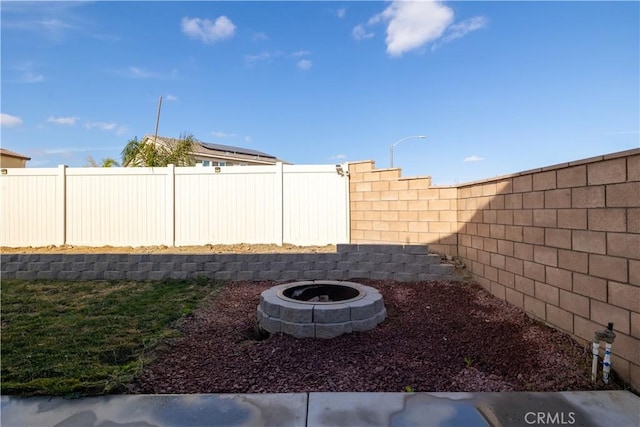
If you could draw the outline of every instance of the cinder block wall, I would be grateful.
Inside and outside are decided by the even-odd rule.
[[[616,372],[640,391],[640,148],[462,185],[452,189],[425,186],[414,192],[409,191],[414,180],[400,178],[398,169],[372,170],[373,162],[354,163],[351,186],[352,226],[352,242],[401,242],[407,238],[423,243],[434,243],[431,247],[462,258],[475,279],[492,294],[522,308],[531,315],[582,340],[592,341],[595,330],[602,330],[608,322],[614,322],[617,336],[613,346],[613,362]],[[413,183],[414,189],[430,182],[424,178]],[[452,210],[456,215],[447,227],[441,223],[451,218]],[[393,228],[403,229],[394,233],[382,231]]]
[[[374,161],[349,163],[350,185],[351,242],[356,243],[380,243],[427,244],[435,251],[453,256],[457,255],[457,189],[453,187],[432,187],[430,177],[404,178],[400,177],[400,169],[373,169]]]

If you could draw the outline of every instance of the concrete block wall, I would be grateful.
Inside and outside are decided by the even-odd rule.
[[[460,257],[478,282],[493,294],[519,307],[537,318],[582,340],[592,340],[595,331],[603,329],[608,322],[614,322],[617,336],[613,348],[613,360],[615,371],[640,391],[640,148],[451,187],[432,187],[430,178],[403,179],[399,169],[373,169],[373,161],[350,163],[351,227],[352,242],[402,243],[407,242],[427,243],[436,251]]]
[[[430,177],[404,178],[400,177],[400,169],[373,169],[374,161],[349,163],[350,183],[350,195],[351,243],[382,243],[427,244],[435,251],[453,256],[457,254],[457,189],[453,187],[432,187]]]
[[[616,371],[640,390],[640,149],[623,152],[528,171],[502,178],[458,186],[458,251],[476,280],[493,294],[521,308],[537,318],[586,341],[592,341],[595,330],[601,330],[611,321],[617,334],[613,347],[613,364]]]
[[[202,277],[220,280],[343,280],[357,278],[410,281],[452,278],[453,269],[451,265],[441,264],[439,255],[430,255],[428,245],[373,245],[339,244],[336,253],[262,254],[4,254],[0,259],[0,271],[3,279],[90,280],[143,280],[188,279]]]

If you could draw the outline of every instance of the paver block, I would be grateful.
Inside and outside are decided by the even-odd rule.
[[[441,264],[437,265],[430,265],[429,268],[429,273],[443,275],[449,275],[453,273],[454,271],[454,266],[450,264]]]
[[[313,304],[304,304],[294,303],[282,300],[280,303],[280,318],[284,321],[294,323],[312,323],[313,319]]]
[[[327,273],[323,270],[319,270],[315,269],[313,270],[308,270],[303,272],[302,275],[305,279],[317,280],[321,280],[325,278]]]
[[[402,253],[403,254],[394,254],[391,256],[391,260],[393,263],[402,264],[410,263],[414,261],[414,256],[410,254],[406,254]]]
[[[403,250],[404,253],[409,254],[428,254],[429,249],[428,245],[404,245]]]
[[[360,300],[354,301],[349,303],[350,309],[350,316],[351,320],[356,321],[364,320],[373,317],[379,311],[379,307],[377,308],[375,303],[372,305],[371,300],[365,299]]]
[[[218,271],[222,269],[222,263],[218,262],[207,262],[203,264],[203,269],[207,271]]]
[[[403,282],[408,282],[417,280],[418,276],[418,275],[414,273],[400,272],[396,272],[393,277],[394,279],[395,280]]]
[[[271,293],[269,289],[261,294],[261,299],[260,306],[265,314],[269,316],[279,318],[280,316],[280,303],[282,300],[277,296],[275,292]]]
[[[294,323],[282,321],[280,326],[281,328],[280,332],[291,335],[297,338],[315,338],[315,325],[310,323],[306,324]]]
[[[104,276],[105,280],[120,280],[125,278],[124,271],[112,270],[110,271],[106,271],[104,272]],[[168,278],[166,277],[162,277],[162,279]],[[154,279],[157,280],[162,280],[160,279]]]
[[[331,304],[325,305],[321,304],[313,305],[313,322],[318,323],[337,323],[348,322],[351,318],[351,311],[348,305],[344,304]]]
[[[259,326],[263,329],[271,333],[279,333],[281,330],[281,323],[280,319],[274,318],[269,316],[262,311],[261,307],[257,307],[257,314]]]
[[[80,276],[80,272],[76,271],[62,271],[58,273],[58,277],[56,277],[60,280],[78,280]],[[105,280],[110,280],[109,278],[105,277]],[[17,278],[21,278],[19,277],[17,276]]]
[[[254,279],[256,275],[254,271],[252,270],[246,270],[242,271],[239,271],[234,273],[234,280],[245,280],[249,281]]]
[[[214,275],[214,278],[217,280],[231,280],[232,278],[232,272],[230,271],[216,271]]]
[[[375,328],[378,323],[376,316],[371,317],[366,319],[352,321],[352,331],[356,332],[357,331],[365,331],[370,330]]]
[[[321,324],[315,324],[315,337],[317,338],[328,339],[336,337],[343,334],[352,332],[352,322],[345,322],[343,323]]]

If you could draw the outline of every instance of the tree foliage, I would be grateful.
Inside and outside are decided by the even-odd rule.
[[[89,167],[115,167],[119,166],[119,163],[114,159],[109,157],[105,158],[102,159],[100,164],[91,156],[87,156],[87,162]]]
[[[152,167],[165,167],[170,164],[178,166],[193,166],[195,162],[193,154],[196,139],[190,134],[186,135],[182,135],[177,139],[164,139],[161,141],[154,141],[146,142],[135,137],[129,141],[122,151],[122,162],[123,166]]]

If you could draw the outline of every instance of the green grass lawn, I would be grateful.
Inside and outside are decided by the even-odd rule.
[[[1,393],[27,395],[74,395],[116,393],[123,390],[150,358],[155,347],[164,339],[178,336],[174,321],[189,313],[208,295],[217,293],[222,284],[203,281],[120,282],[78,282],[2,280],[1,288]]]

